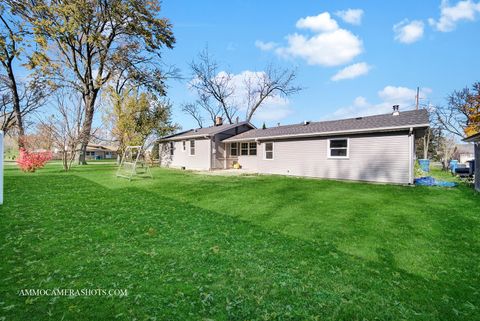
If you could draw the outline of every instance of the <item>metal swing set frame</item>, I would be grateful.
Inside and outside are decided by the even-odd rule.
[[[153,179],[153,175],[152,174],[149,166],[145,160],[143,146],[127,146],[123,153],[122,159],[120,164],[117,170],[116,176],[119,177],[125,178],[131,181],[132,177],[141,174],[146,174]],[[136,153],[134,160],[132,156]],[[141,171],[138,170],[141,169]]]

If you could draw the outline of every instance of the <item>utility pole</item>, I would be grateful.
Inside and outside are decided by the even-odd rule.
[[[419,108],[419,87],[417,87],[416,98],[416,110],[420,109]]]

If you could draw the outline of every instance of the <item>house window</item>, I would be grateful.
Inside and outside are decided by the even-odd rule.
[[[248,148],[249,144],[247,143],[241,143],[241,155],[246,155],[250,154],[248,152]]]
[[[257,146],[256,142],[250,142],[249,145],[249,155],[256,155],[257,153]]]
[[[233,156],[238,156],[238,143],[231,143],[230,146],[230,155]]]
[[[257,143],[255,142],[251,142],[249,143],[241,143],[240,147],[240,151],[242,156],[248,156],[248,155],[252,156],[257,155]]]
[[[195,155],[195,140],[190,140],[190,154],[191,156]]]
[[[331,139],[329,140],[329,144],[328,157],[331,158],[348,158],[349,154],[348,147],[348,139]]]
[[[268,142],[266,143],[265,144],[265,159],[270,160],[274,159],[273,158],[273,142]]]
[[[174,154],[174,142],[170,142],[170,149],[169,147],[170,151],[170,155],[173,156]]]
[[[186,141],[182,141],[183,151],[186,151]]]

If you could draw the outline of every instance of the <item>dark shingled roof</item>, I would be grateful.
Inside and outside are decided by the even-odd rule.
[[[202,128],[192,129],[161,138],[161,140],[178,140],[185,139],[194,138],[198,137],[211,136],[236,127],[247,124],[254,128],[256,128],[248,122],[244,121],[245,122],[241,122],[233,124],[223,124],[225,125],[206,127]]]
[[[463,140],[463,141],[470,142],[480,142],[480,132],[475,134],[474,134],[464,139]]]
[[[295,136],[299,135],[304,136],[317,136],[332,134],[338,134],[356,132],[367,132],[387,130],[394,130],[393,127],[399,129],[413,127],[427,127],[429,123],[429,119],[428,112],[423,109],[421,110],[401,111],[398,115],[386,114],[338,120],[315,122],[311,122],[306,125],[302,123],[298,124],[281,126],[264,129],[254,129],[240,134],[223,141],[230,142],[245,140],[268,138],[277,138]]]

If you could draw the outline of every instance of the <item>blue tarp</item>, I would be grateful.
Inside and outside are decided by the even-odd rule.
[[[418,161],[419,165],[422,170],[423,171],[427,173],[429,172],[429,170],[430,160],[426,159],[419,159]]]
[[[435,180],[433,177],[430,176],[426,177],[416,178],[414,181],[415,185],[424,186],[434,186],[449,187],[453,187],[457,186],[457,183],[453,182],[439,181]]]
[[[458,160],[451,160],[449,166],[450,169],[452,173],[455,173],[455,169],[456,169],[458,164]]]

